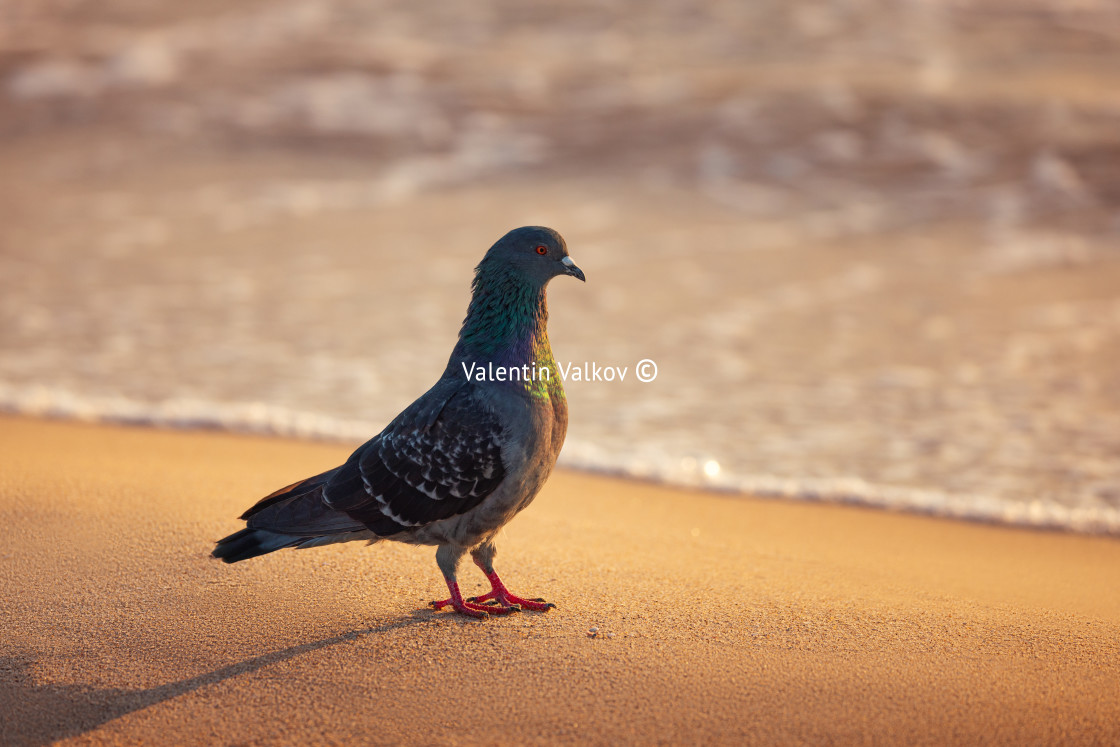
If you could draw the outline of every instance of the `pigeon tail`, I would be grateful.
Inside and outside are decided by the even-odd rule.
[[[246,528],[219,540],[211,556],[217,558],[228,564],[237,562],[270,553],[281,548],[297,546],[307,537],[279,534],[265,530]]]
[[[279,549],[290,548],[301,549],[357,540],[367,540],[371,544],[381,539],[373,533],[363,529],[311,536],[284,534],[263,529],[247,528],[219,540],[211,556],[229,564],[267,554]]]

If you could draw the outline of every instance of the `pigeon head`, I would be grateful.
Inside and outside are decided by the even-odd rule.
[[[542,287],[555,276],[569,275],[585,281],[584,274],[569,257],[565,241],[559,233],[547,227],[528,226],[512,230],[496,242],[487,253],[478,268],[478,272],[500,272],[503,267],[513,273],[519,280],[526,281],[532,286]]]
[[[513,229],[493,245],[476,268],[472,289],[472,297],[452,361],[468,358],[487,359],[500,351],[511,361],[519,363],[542,357],[548,347],[546,330],[547,312],[545,287],[554,276],[569,275],[585,281],[584,274],[569,257],[564,239],[555,231],[547,227],[531,226]]]

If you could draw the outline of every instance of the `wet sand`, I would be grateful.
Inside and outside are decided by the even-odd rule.
[[[499,568],[515,593],[547,596],[559,609],[479,622],[428,610],[424,604],[444,592],[430,548],[348,545],[276,554],[228,568],[208,557],[212,541],[239,526],[234,517],[258,496],[345,458],[346,446],[203,432],[172,431],[0,418],[0,522],[6,533],[0,549],[0,711],[4,744],[86,743],[272,744],[323,743],[849,743],[1115,744],[1120,735],[1120,544],[1114,539],[1019,530],[845,507],[722,497],[566,472],[555,475],[537,501],[506,529]],[[464,568],[464,588],[482,590],[482,576]]]

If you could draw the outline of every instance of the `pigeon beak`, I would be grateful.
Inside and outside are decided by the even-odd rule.
[[[582,270],[573,262],[571,258],[566,256],[561,260],[561,264],[565,267],[565,272],[566,274],[577,278],[582,281],[586,282],[585,276]]]

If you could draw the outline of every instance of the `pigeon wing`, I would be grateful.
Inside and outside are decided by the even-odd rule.
[[[331,470],[297,482],[280,489],[262,499],[241,516],[249,529],[262,529],[276,533],[310,537],[364,531],[366,527],[349,516],[334,510],[322,500],[324,488],[337,470]]]
[[[301,480],[279,489],[261,499],[239,517],[245,521],[269,507],[295,497],[310,494],[325,485],[336,470],[332,469],[318,475]]]
[[[404,412],[380,434],[356,451],[327,484],[323,495],[329,505],[366,525],[378,535],[388,536],[468,512],[493,492],[506,476],[501,457],[502,427],[497,417],[474,397],[471,385],[464,383],[445,397],[434,396],[435,389]]]

